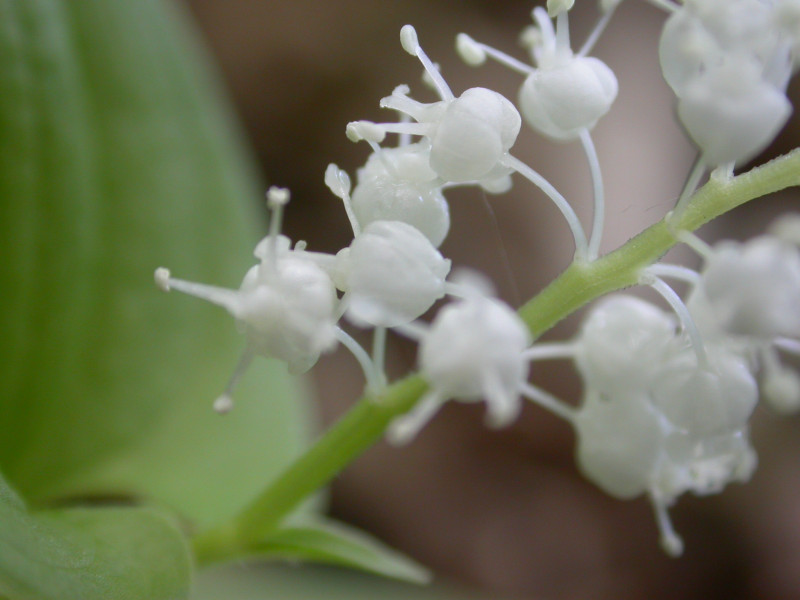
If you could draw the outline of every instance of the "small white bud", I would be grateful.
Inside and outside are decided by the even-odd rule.
[[[441,190],[441,181],[429,165],[429,145],[425,143],[416,143],[393,148],[385,148],[371,155],[364,166],[357,172],[358,182],[352,192],[352,206],[354,214],[362,228],[375,221],[401,221],[413,226],[426,236],[435,247],[440,246],[449,231],[450,223],[449,208]]]
[[[375,221],[366,226],[349,247],[337,255],[338,285],[349,297],[348,316],[358,324],[391,327],[410,322],[425,313],[445,293],[445,279],[450,269],[450,261],[442,257],[425,236],[412,226],[398,221]]]
[[[519,93],[519,104],[526,121],[536,130],[555,139],[565,140],[577,138],[582,130],[594,127],[598,120],[608,112],[617,96],[618,86],[616,77],[611,69],[601,61],[593,57],[573,57],[562,65],[538,69],[527,77]]]
[[[400,33],[400,39],[402,47],[405,51],[413,56],[417,55],[419,48],[419,44],[417,34],[415,29],[412,25],[408,24],[402,27]]]
[[[349,139],[354,142],[365,140],[377,143],[381,143],[385,138],[386,133],[385,130],[375,123],[367,121],[355,121],[348,124],[346,128],[346,134]]]
[[[525,325],[511,308],[499,300],[478,296],[473,296],[446,306],[440,310],[420,345],[419,356],[421,370],[433,389],[446,398],[454,398],[465,401],[476,401],[485,398],[488,403],[502,406],[519,404],[519,391],[528,374],[528,365],[522,354],[530,343],[530,335]]]
[[[221,415],[226,414],[232,410],[234,406],[234,402],[231,396],[227,394],[222,394],[214,401],[213,406],[214,411]]]
[[[740,356],[721,347],[707,345],[705,349],[710,363],[708,370],[698,366],[695,352],[691,348],[682,351],[661,366],[652,383],[652,396],[654,405],[678,428],[692,435],[702,436],[740,429],[745,426],[758,400],[758,387],[747,361]]]
[[[290,201],[290,192],[288,189],[275,186],[271,186],[267,191],[266,195],[268,208],[273,209],[284,206]]]
[[[591,308],[583,324],[577,341],[576,364],[586,384],[608,395],[616,395],[635,390],[644,390],[655,373],[668,356],[676,336],[676,324],[674,319],[656,306],[633,296],[617,294],[605,298]]]
[[[519,37],[519,44],[524,48],[531,50],[535,48],[538,48],[543,44],[544,38],[540,29],[534,25],[530,25],[523,29]]]
[[[331,162],[328,166],[325,172],[324,181],[326,185],[331,191],[335,195],[340,198],[344,199],[348,197],[350,193],[351,185],[350,179],[347,173]]]
[[[481,45],[468,35],[464,33],[459,33],[456,38],[456,47],[457,51],[466,64],[473,66],[477,66],[483,64],[486,60],[486,54]]]
[[[708,314],[725,331],[731,334],[749,336],[766,341],[782,336],[793,338],[800,337],[800,253],[800,248],[770,236],[760,236],[745,243],[723,242],[715,246],[713,254],[708,258],[702,274],[702,289],[714,310]]]
[[[165,292],[170,292],[170,287],[169,281],[171,275],[169,269],[162,267],[160,267],[155,270],[154,276],[155,282],[159,289]]]
[[[689,135],[702,151],[705,162],[711,166],[744,161],[752,157],[769,144],[783,126],[791,112],[791,105],[784,93],[762,79],[755,68],[747,68],[748,64],[737,61],[706,70],[703,74],[692,79],[685,87],[678,103],[678,115]]]
[[[521,126],[521,118],[513,104],[497,92],[483,88],[472,88],[467,90],[458,98],[450,102],[436,129],[431,141],[430,165],[445,181],[458,182],[480,180],[490,173],[515,142]]]
[[[577,438],[577,463],[584,475],[607,493],[617,498],[624,499],[636,497],[647,490],[657,467],[663,448],[666,433],[660,416],[652,407],[646,395],[632,391],[627,395],[608,397],[589,386],[582,406],[576,416],[575,423]]]

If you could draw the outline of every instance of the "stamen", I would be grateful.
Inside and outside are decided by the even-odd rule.
[[[233,396],[234,390],[241,378],[248,368],[255,356],[250,349],[246,349],[241,356],[229,380],[223,393],[214,401],[213,406],[214,410],[220,414],[226,414],[234,407]]]
[[[419,59],[428,75],[431,79],[442,100],[453,100],[455,97],[439,71],[430,60],[419,44],[416,31],[412,25],[406,25],[401,28],[400,36],[401,44],[405,51]]]
[[[568,10],[563,10],[556,16],[556,55],[560,58],[569,58],[572,54],[570,43],[569,27],[568,18]]]
[[[368,121],[357,121],[348,123],[346,127],[346,135],[351,141],[356,142],[366,140],[377,143],[381,143],[385,139],[386,131],[378,124]]]
[[[164,291],[170,291],[174,289],[183,293],[205,300],[222,307],[225,308],[235,316],[240,305],[239,298],[239,292],[234,290],[172,278],[168,269],[161,267],[155,270],[155,280],[158,287]]]
[[[268,236],[269,237],[270,265],[273,274],[277,273],[277,262],[278,254],[277,241],[281,231],[282,225],[283,211],[290,198],[290,194],[289,189],[273,186],[268,189],[266,194],[267,202],[267,206],[271,213]]]
[[[170,290],[169,279],[170,281],[170,272],[168,268],[160,267],[155,270],[154,277],[156,285],[164,292],[169,292]]]
[[[360,235],[360,226],[353,210],[350,196],[351,182],[347,173],[343,170],[339,169],[336,164],[332,163],[326,168],[324,179],[326,186],[330,189],[333,194],[342,199],[346,215],[349,219],[354,236]]]
[[[417,101],[407,96],[408,90],[408,86],[398,86],[391,95],[381,98],[378,105],[382,108],[388,108],[410,116],[418,121],[424,121],[424,112],[427,105]]]
[[[537,65],[541,67],[545,63],[554,58],[557,46],[556,39],[556,33],[552,22],[544,8],[540,7],[536,7],[531,13],[538,26],[541,37],[541,43],[538,47],[539,52],[535,52],[535,56],[537,60]]]
[[[660,544],[663,550],[671,557],[679,557],[683,552],[683,542],[681,538],[675,531],[667,510],[667,507],[663,500],[658,499],[651,495],[651,500],[660,534]]]
[[[495,49],[489,46],[476,41],[465,33],[458,33],[456,40],[456,44],[457,50],[464,61],[471,66],[478,66],[484,62],[487,56],[509,68],[524,75],[528,75],[536,71],[534,68],[505,53]]]

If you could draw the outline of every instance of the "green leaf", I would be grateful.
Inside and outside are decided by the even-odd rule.
[[[240,508],[307,443],[308,418],[304,395],[282,365],[255,363],[237,396],[238,408],[223,419],[211,412],[211,401],[222,389],[244,345],[229,316],[220,309],[186,297],[162,295],[152,283],[153,269],[164,264],[178,277],[236,287],[251,263],[259,220],[253,207],[264,195],[214,81],[204,69],[204,58],[176,11],[177,3],[151,0],[0,0],[0,340],[0,382],[0,466],[27,501],[40,506],[57,498],[103,494],[154,496],[203,526],[220,521]]]
[[[72,509],[31,514],[17,495],[0,476],[0,593],[16,600],[171,600],[188,597],[190,584],[191,564],[185,540],[179,531],[164,517],[149,509],[121,508]]]
[[[432,577],[429,571],[411,559],[396,551],[364,532],[343,523],[321,517],[304,516],[293,519],[284,527],[256,547],[255,554],[261,557],[289,559],[344,566],[395,579],[416,583],[428,583]]]

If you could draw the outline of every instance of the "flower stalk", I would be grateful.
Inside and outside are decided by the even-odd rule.
[[[679,241],[681,232],[691,232],[717,217],[751,200],[800,184],[800,148],[733,178],[713,178],[696,192],[680,215],[667,216],[616,250],[592,262],[575,261],[548,286],[518,310],[534,337],[538,337],[585,304],[605,294],[638,284],[642,270],[654,263]],[[357,457],[380,439],[394,418],[413,409],[428,387],[421,376],[413,374],[390,385],[378,396],[366,395],[312,446],[271,483],[240,513],[229,522],[194,536],[193,546],[197,561],[202,564],[238,557],[254,550],[315,492],[326,485]]]

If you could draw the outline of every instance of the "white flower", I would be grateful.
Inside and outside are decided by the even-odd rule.
[[[290,249],[290,239],[278,234],[283,206],[289,199],[288,190],[273,187],[267,192],[268,204],[273,213],[270,234],[257,245],[254,254],[261,262],[247,272],[239,289],[233,290],[172,278],[168,269],[160,268],[155,271],[156,284],[164,291],[174,289],[206,300],[223,307],[236,319],[248,342],[247,349],[231,379],[225,393],[214,403],[218,412],[227,412],[232,406],[231,396],[237,380],[250,363],[253,353],[286,361],[291,372],[304,372],[314,365],[321,353],[330,350],[336,345],[337,297],[334,285],[329,275],[304,253]]]
[[[744,59],[740,61],[728,60],[691,79],[684,87],[678,103],[678,114],[688,133],[701,150],[706,163],[714,166],[735,162],[741,162],[753,157],[771,142],[786,122],[791,112],[791,105],[783,92],[763,79],[752,63]]]
[[[391,327],[410,322],[423,314],[445,293],[445,280],[450,269],[450,261],[442,257],[427,238],[411,225],[398,221],[373,221],[354,239],[350,246],[337,254],[334,275],[337,287],[346,293],[348,316],[357,323],[376,326]]]
[[[559,27],[562,34],[558,36],[545,10],[538,6],[533,13],[538,24],[534,35],[524,36],[537,67],[531,67],[495,49],[475,41],[463,32],[457,38],[457,49],[466,63],[473,65],[483,64],[488,55],[526,76],[518,97],[522,115],[531,126],[542,134],[561,140],[566,140],[578,138],[582,131],[592,129],[600,118],[607,113],[616,97],[618,90],[616,77],[609,67],[597,58],[574,54],[569,46],[565,11],[559,15]],[[558,13],[565,7],[559,6]]]
[[[649,489],[663,452],[664,442],[670,429],[661,416],[652,406],[647,395],[635,392],[607,397],[589,387],[574,423],[577,436],[576,458],[578,465],[585,476],[608,494],[623,499],[636,497]]]
[[[430,144],[429,166],[444,182],[465,182],[496,181],[511,172],[499,163],[513,145],[520,130],[521,119],[515,106],[499,93],[485,88],[470,88],[456,98],[438,71],[419,46],[414,28],[407,24],[401,31],[401,39],[404,49],[421,60],[429,77],[433,81],[442,100],[431,104],[423,104],[408,97],[408,88],[404,86],[395,89],[392,95],[381,100],[381,107],[394,109],[413,118],[417,123],[377,124],[365,121],[349,123],[347,131],[350,139],[357,141],[363,139],[380,144],[387,132],[404,133],[423,136]]]
[[[528,377],[528,362],[523,353],[531,341],[527,327],[510,307],[499,300],[475,294],[448,305],[440,310],[430,328],[421,338],[419,352],[420,371],[430,385],[430,389],[412,412],[394,420],[388,432],[390,441],[404,444],[416,434],[443,402],[451,398],[466,402],[475,402],[485,399],[487,406],[487,422],[492,426],[498,427],[508,424],[516,417],[521,407],[520,392]]]
[[[664,77],[679,98],[678,113],[689,134],[701,149],[704,163],[713,166],[744,161],[754,156],[770,142],[788,119],[792,107],[784,94],[792,69],[792,39],[779,24],[784,22],[791,30],[792,10],[784,9],[782,16],[774,3],[760,0],[689,0],[670,16],[662,32],[659,51]]]
[[[712,310],[699,312],[706,319],[713,319],[714,323],[709,324],[708,329],[720,328],[730,334],[747,336],[768,342],[778,336],[800,338],[800,248],[773,236],[764,235],[744,243],[724,242],[717,244],[708,258],[702,272],[702,281],[696,293],[704,295]],[[690,297],[689,304],[693,311],[694,297]],[[705,323],[697,322],[702,328]]]
[[[709,363],[706,367],[698,365],[697,356],[693,349],[687,348],[676,354],[661,365],[651,384],[653,404],[676,428],[693,436],[707,436],[740,429],[745,426],[758,400],[758,387],[751,371],[751,366],[745,358],[721,345],[705,345],[705,353]]]
[[[542,133],[556,139],[567,140],[577,138],[582,130],[593,128],[599,119],[608,112],[618,93],[618,83],[613,71],[602,61],[594,57],[574,55],[570,47],[568,34],[559,36],[553,28],[552,23],[542,8],[536,8],[533,13],[541,36],[529,48],[537,66],[529,74],[520,90],[519,100],[522,113],[529,124]],[[567,29],[565,12],[559,19],[558,27]]]
[[[278,255],[273,263],[269,250],[270,243],[260,245],[259,250],[266,250],[262,256],[262,263],[249,269],[238,291],[173,279],[165,268],[157,270],[156,279],[164,290],[175,289],[207,300],[224,307],[237,319],[254,353],[286,361],[293,372],[302,372],[313,366],[321,352],[331,349],[335,344],[335,312],[337,301],[335,289],[329,275],[313,262],[288,250],[289,240],[281,235],[276,244]]]
[[[525,80],[519,94],[519,100],[522,113],[528,123],[538,131],[555,139],[567,140],[577,138],[582,130],[592,129],[600,118],[607,113],[617,96],[618,86],[615,75],[605,63],[594,57],[572,57],[563,64],[537,69]]]
[[[352,193],[352,208],[357,219],[362,228],[375,221],[401,221],[413,226],[426,236],[435,247],[439,246],[446,237],[450,224],[449,209],[441,190],[441,181],[429,165],[430,144],[421,142],[393,148],[382,148],[370,155],[365,165],[357,173],[357,183]]]
[[[676,338],[676,320],[654,305],[633,296],[617,294],[605,298],[594,306],[583,323],[576,345],[575,358],[576,364],[587,385],[606,394],[616,394],[631,390],[643,390],[672,351]]]

